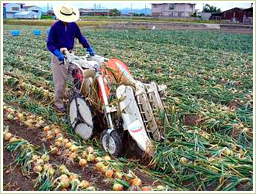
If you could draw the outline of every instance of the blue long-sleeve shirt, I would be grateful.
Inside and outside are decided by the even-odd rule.
[[[88,42],[84,36],[82,35],[80,30],[77,24],[74,22],[69,23],[66,25],[61,21],[59,20],[52,25],[50,30],[49,33],[47,41],[47,46],[48,50],[52,52],[56,49],[60,50],[60,48],[66,48],[69,50],[73,49],[74,45],[74,41],[76,37],[77,38],[84,48],[88,48],[90,46]]]

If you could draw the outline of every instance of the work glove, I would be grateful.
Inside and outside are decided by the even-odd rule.
[[[57,57],[59,61],[64,61],[64,55],[57,49],[56,48],[53,52],[53,54]]]
[[[88,51],[90,55],[93,56],[95,55],[95,53],[92,47],[89,46],[87,49],[87,53]]]

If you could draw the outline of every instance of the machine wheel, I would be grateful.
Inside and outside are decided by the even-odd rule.
[[[92,136],[93,132],[93,119],[90,107],[88,103],[81,97],[74,97],[71,101],[69,107],[69,118],[72,128],[85,140],[87,140]]]
[[[118,134],[116,130],[112,131],[109,136],[109,150],[107,147],[107,142],[108,134],[106,129],[101,135],[101,142],[105,151],[110,153],[111,155],[118,156],[121,154],[122,150],[122,141],[120,135]]]

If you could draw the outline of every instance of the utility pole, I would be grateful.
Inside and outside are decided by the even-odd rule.
[[[146,14],[146,2],[145,4],[145,16]]]
[[[132,15],[132,2],[131,4],[131,11],[130,11]]]

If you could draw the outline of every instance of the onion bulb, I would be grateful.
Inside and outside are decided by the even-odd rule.
[[[101,170],[101,169],[104,165],[104,163],[102,162],[98,162],[98,164],[97,162],[95,166],[97,170]]]
[[[45,126],[43,129],[44,132],[46,132],[50,130],[50,127],[49,126]]]
[[[59,165],[59,169],[60,173],[66,173],[67,171],[67,169],[65,165],[61,165],[60,167]]]
[[[73,145],[70,146],[72,147],[68,148],[73,152],[77,152],[78,151],[78,147],[77,146],[73,144]]]
[[[95,155],[93,154],[88,154],[87,157],[87,161],[91,162],[94,161],[95,157]]]
[[[86,189],[87,188],[91,185],[90,184],[88,181],[84,180],[82,182],[81,180],[79,187],[83,188],[81,189]]]
[[[90,146],[86,148],[86,150],[88,154],[92,154],[94,152],[94,148],[91,146]]]
[[[151,191],[151,188],[147,186],[143,186],[141,190],[144,191]]]
[[[60,182],[60,185],[62,189],[66,189],[70,187],[70,181],[67,177],[66,179],[62,179]]]
[[[140,179],[136,177],[137,178],[132,179],[132,185],[136,186],[140,186],[142,182],[141,183],[141,179]]]
[[[114,173],[113,170],[109,169],[111,170],[107,170],[105,173],[106,177],[111,178],[112,178]]]
[[[80,159],[79,164],[80,166],[85,167],[87,164],[87,160],[85,159]]]
[[[45,154],[41,156],[41,159],[45,162],[49,161],[50,157],[48,154]]]
[[[40,173],[42,171],[42,167],[39,165],[38,165],[33,168],[33,169],[35,173]]]
[[[14,142],[19,140],[15,137],[13,137],[9,139],[9,142]]]
[[[4,135],[4,139],[7,141],[9,141],[12,137],[13,135],[11,133],[7,133]]]
[[[57,147],[61,147],[62,146],[62,142],[58,140],[56,141],[55,142],[55,146]]]
[[[123,191],[123,185],[118,183],[115,183],[113,186],[113,191]]]
[[[108,161],[111,160],[111,157],[107,155],[104,157],[104,160]]]
[[[95,160],[96,163],[101,162],[102,162],[103,159],[100,157],[96,157]]]
[[[71,142],[67,142],[66,144],[65,142],[65,148],[67,148],[67,149],[71,147],[72,145],[72,143]]]
[[[72,173],[69,178],[71,181],[75,179],[78,179],[79,178],[77,174]]]
[[[14,118],[15,117],[11,114],[8,114],[6,118],[9,120],[13,120]]]

